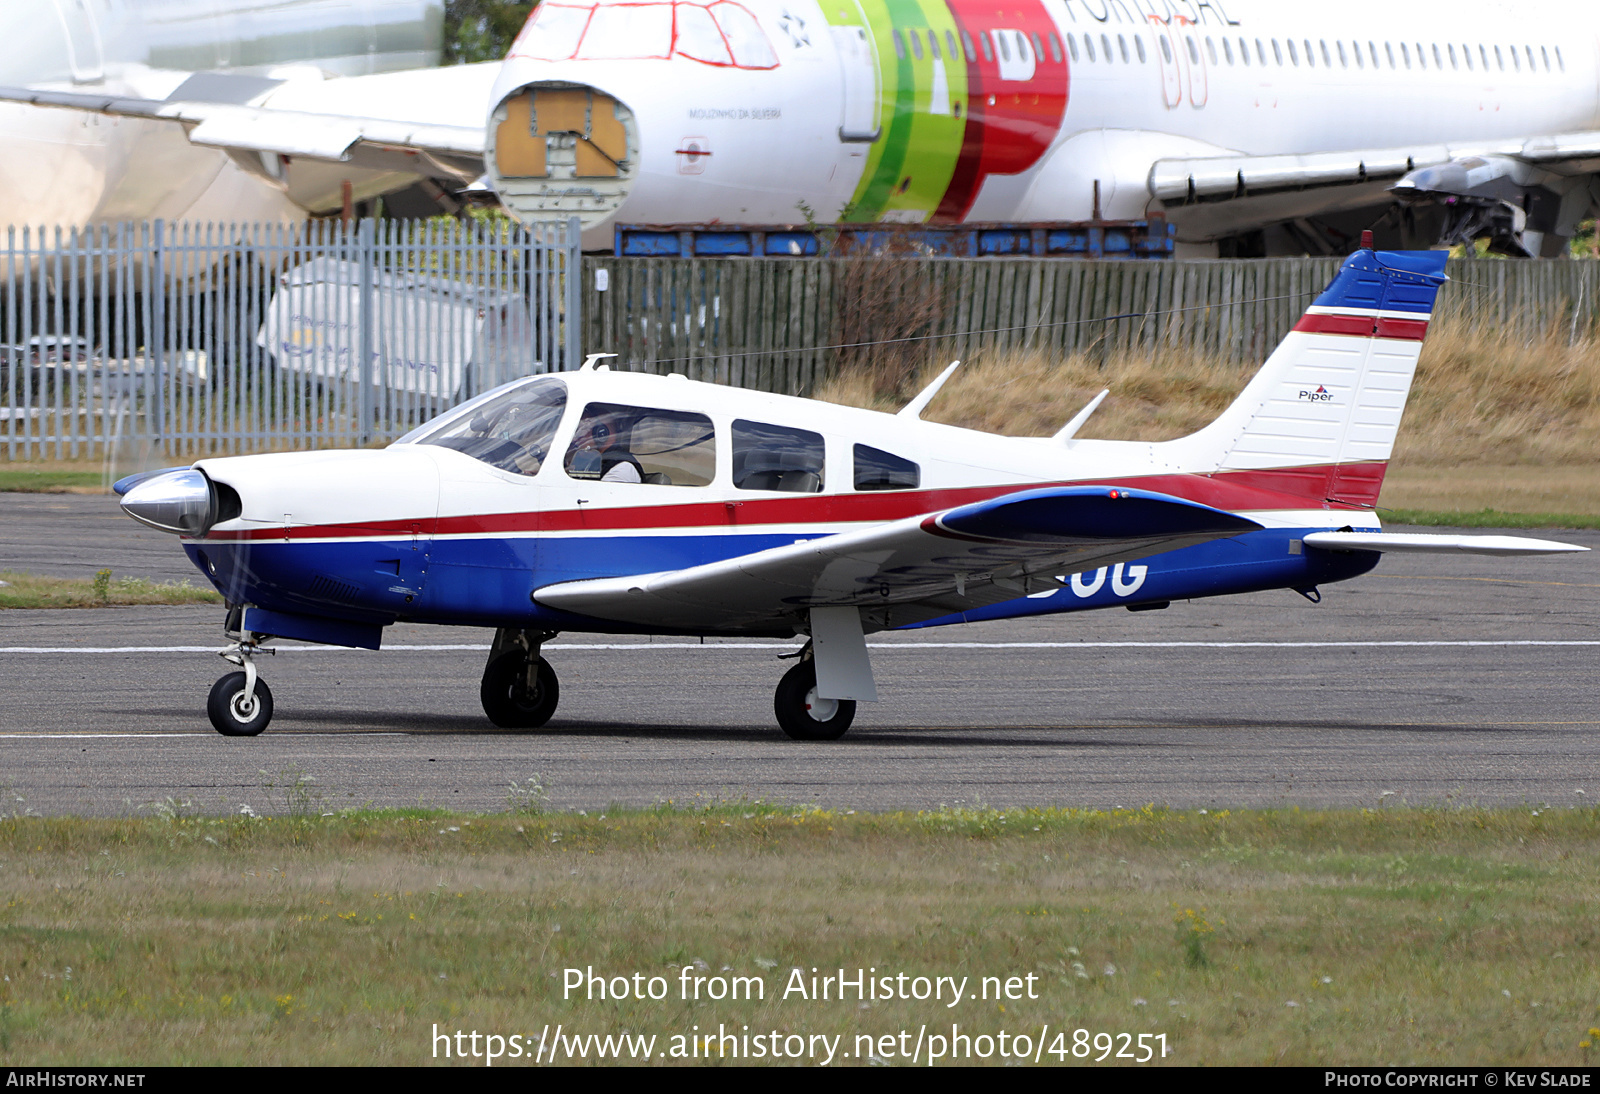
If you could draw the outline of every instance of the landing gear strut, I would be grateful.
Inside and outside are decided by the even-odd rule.
[[[820,698],[817,694],[815,665],[809,643],[797,663],[780,680],[774,695],[774,711],[781,728],[792,739],[812,741],[834,740],[844,735],[852,723],[856,710],[856,700]]]
[[[242,667],[243,671],[227,673],[215,682],[208,697],[207,712],[214,729],[226,736],[254,736],[260,734],[269,723],[273,712],[273,699],[267,684],[258,677],[253,655],[262,651],[261,643],[267,639],[239,629],[235,623],[236,613],[230,613],[226,629],[234,641],[220,653],[224,659]]]
[[[480,692],[483,709],[491,722],[500,727],[510,729],[536,729],[546,724],[553,715],[559,702],[559,683],[554,671],[541,655],[542,644],[556,636],[556,632],[533,631],[517,628],[501,628],[497,631],[484,672]]]

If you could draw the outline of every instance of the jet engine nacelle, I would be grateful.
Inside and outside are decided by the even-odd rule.
[[[1491,251],[1516,256],[1559,257],[1600,194],[1595,175],[1560,175],[1511,156],[1485,155],[1462,157],[1409,172],[1390,189],[1396,198],[1410,205],[1435,204],[1445,208],[1445,225],[1440,241],[1449,244],[1468,243],[1480,237],[1488,237]]]

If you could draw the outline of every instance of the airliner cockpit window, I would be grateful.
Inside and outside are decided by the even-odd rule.
[[[551,0],[541,3],[512,48],[510,56],[549,60],[628,60],[665,59],[675,55],[713,65],[749,69],[771,69],[779,66],[778,58],[755,16],[736,0],[694,3],[685,0],[619,4],[567,3]]]
[[[733,422],[733,485],[739,489],[810,493],[821,492],[824,484],[824,440],[820,434],[807,430],[741,420]]]
[[[711,420],[702,414],[627,405],[593,402],[586,406],[565,459],[565,470],[571,478],[606,482],[674,486],[704,486],[711,482],[715,474],[715,432]]]
[[[566,404],[567,392],[565,383],[551,377],[538,377],[489,397],[475,406],[466,407],[435,428],[424,427],[396,442],[428,444],[454,449],[499,469],[529,476],[537,474],[544,462]]]

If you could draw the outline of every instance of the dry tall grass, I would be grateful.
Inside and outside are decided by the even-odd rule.
[[[1439,321],[1425,345],[1396,449],[1396,465],[1418,467],[1481,465],[1593,466],[1600,462],[1600,342],[1588,338],[1569,345],[1564,322],[1557,322],[1541,337],[1530,339],[1514,329],[1483,331],[1463,319]],[[1112,393],[1081,431],[1083,437],[1153,441],[1181,436],[1206,424],[1233,399],[1259,366],[1165,348],[1148,354],[1112,353],[1103,365],[1096,353],[1060,357],[1038,352],[983,353],[962,367],[934,400],[926,416],[936,421],[1017,436],[1050,435],[1104,387]],[[817,394],[818,399],[894,411],[948,362],[936,359],[912,375],[871,366],[841,369]]]

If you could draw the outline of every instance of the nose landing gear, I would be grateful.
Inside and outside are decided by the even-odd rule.
[[[554,714],[559,701],[559,683],[554,670],[540,655],[542,644],[556,636],[556,632],[531,631],[518,628],[501,628],[497,631],[484,672],[480,692],[483,709],[492,723],[506,729],[537,729],[547,723]]]
[[[253,656],[261,650],[260,639],[248,632],[240,631],[236,640],[220,654],[224,659],[242,667],[244,671],[227,673],[215,682],[208,697],[207,712],[214,729],[226,736],[254,736],[260,734],[269,723],[273,712],[273,701],[270,689],[258,676]]]

